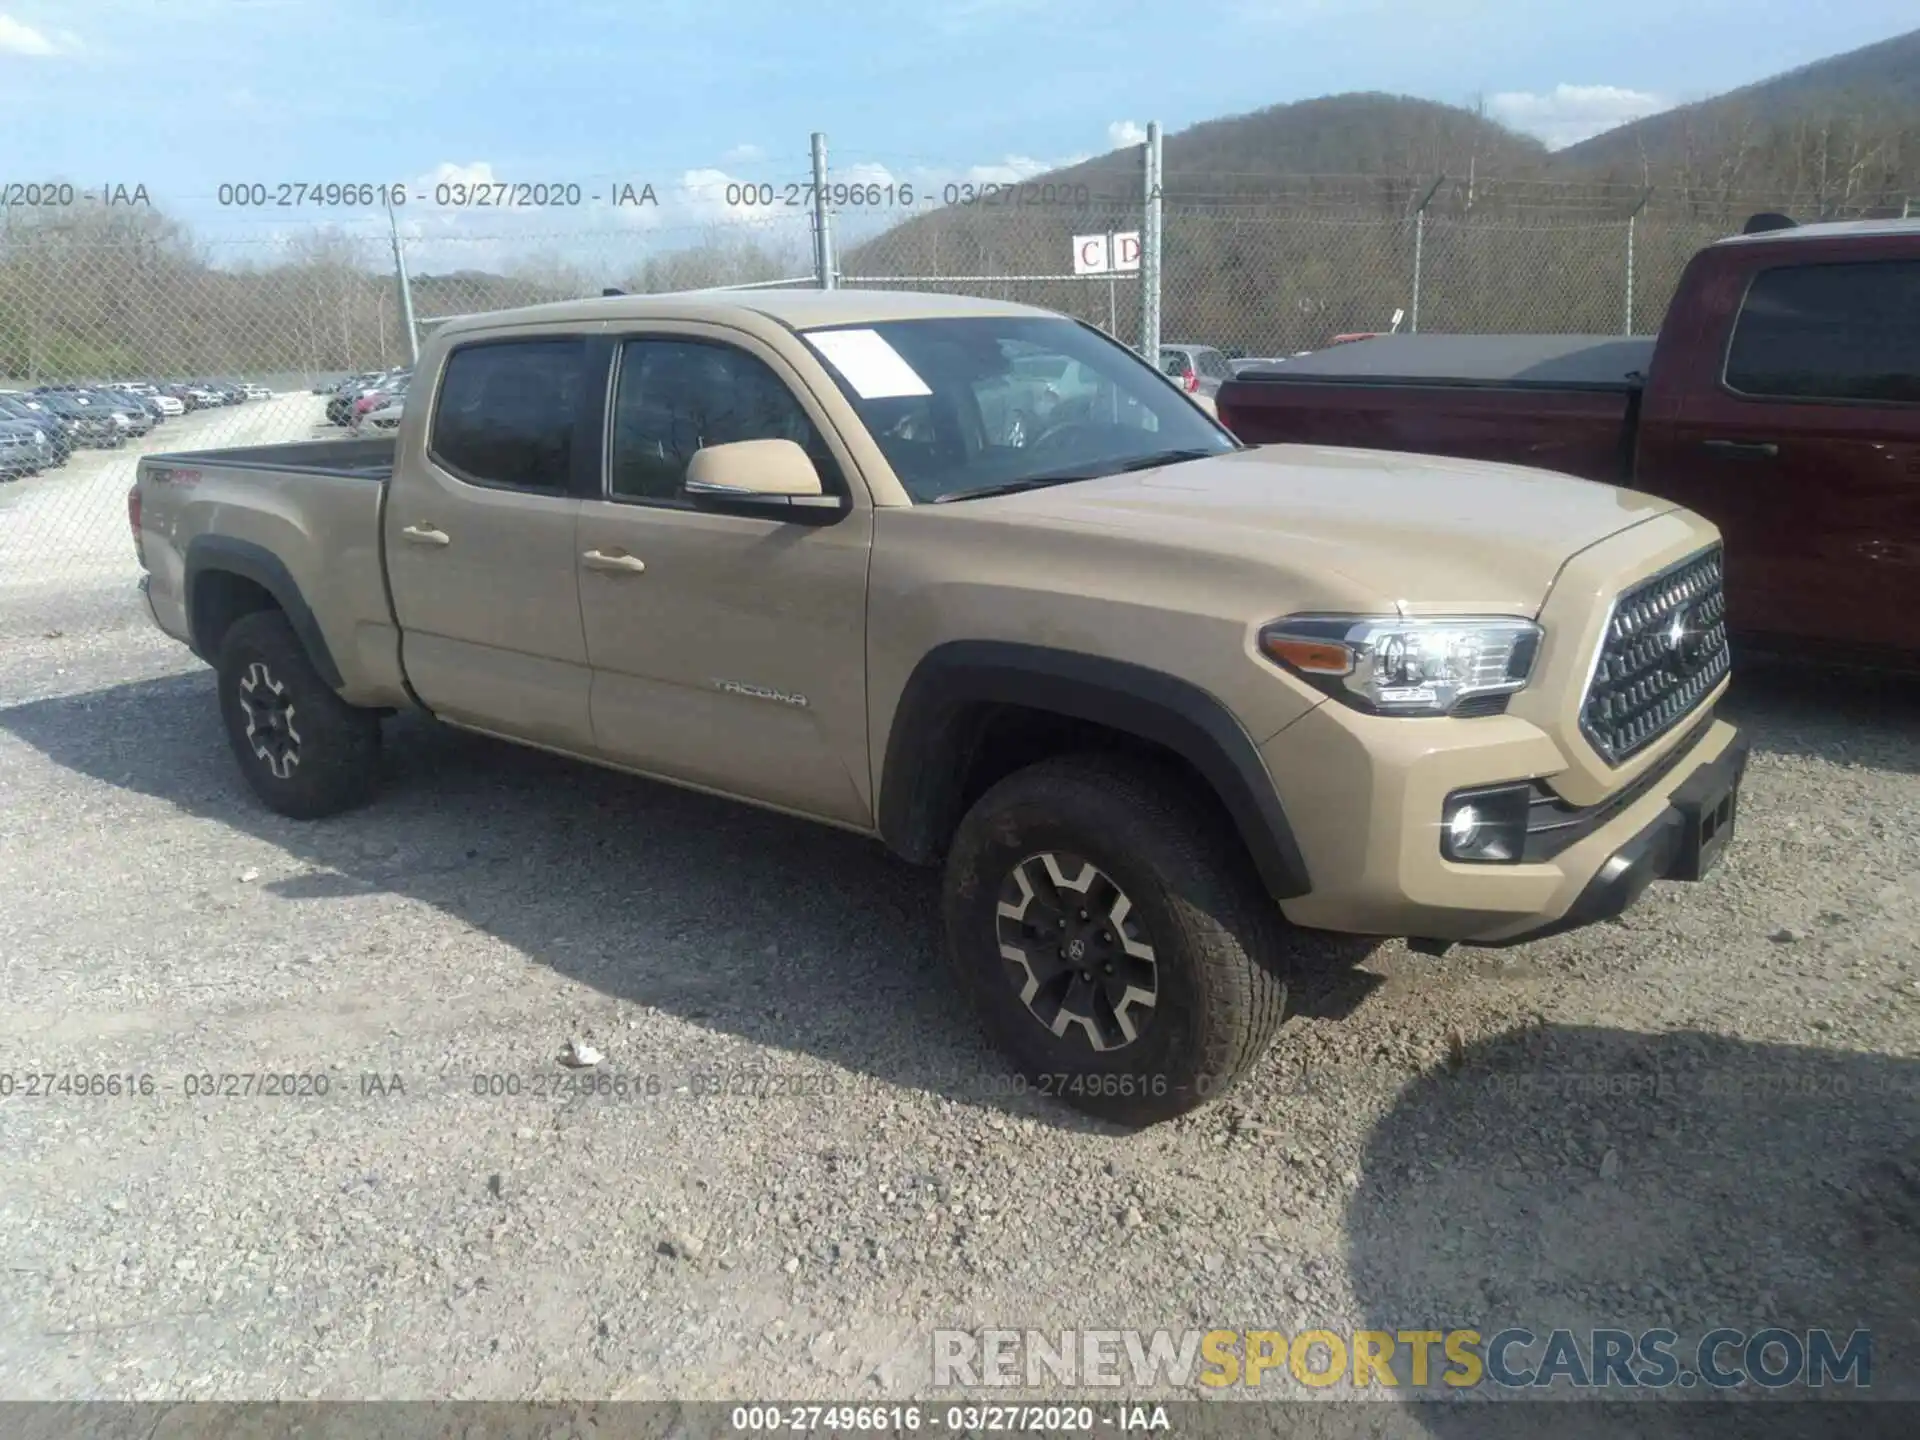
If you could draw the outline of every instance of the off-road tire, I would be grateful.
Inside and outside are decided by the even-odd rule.
[[[286,616],[278,610],[251,613],[233,623],[222,640],[217,663],[220,712],[232,749],[249,786],[270,809],[292,818],[311,819],[332,815],[366,802],[378,783],[381,729],[378,714],[344,702],[318,674]],[[285,706],[293,742],[257,718],[266,706]],[[250,706],[254,709],[254,733],[249,734]]]
[[[1281,970],[1288,928],[1224,816],[1184,793],[1182,782],[1156,765],[1119,757],[1076,755],[1047,760],[1013,774],[989,789],[962,820],[947,856],[943,900],[947,948],[961,986],[1024,1086],[1109,1121],[1136,1127],[1164,1121],[1218,1097],[1240,1080],[1263,1054],[1284,1017],[1286,986]],[[1058,1035],[1029,1005],[1031,966],[1004,959],[1002,899],[1023,900],[1026,883],[1013,872],[1047,854],[1083,859],[1124,896],[1137,945],[1149,945],[1156,996],[1134,1038],[1097,1050],[1093,1024],[1071,1023]]]

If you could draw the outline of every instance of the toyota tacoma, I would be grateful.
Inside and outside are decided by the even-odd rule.
[[[410,402],[394,437],[143,456],[128,507],[153,620],[217,669],[219,711],[242,772],[267,807],[317,818],[363,802],[376,785],[383,717],[402,711],[873,836],[906,860],[944,867],[944,941],[959,984],[1015,1067],[1091,1112],[1131,1125],[1168,1118],[1220,1093],[1254,1064],[1282,1019],[1290,958],[1304,929],[1408,939],[1418,951],[1516,943],[1619,914],[1655,879],[1700,879],[1730,839],[1747,748],[1715,708],[1729,679],[1719,532],[1673,501],[1513,465],[1301,445],[1247,448],[1131,351],[1094,328],[1042,310],[973,298],[845,291],[604,297],[453,320],[422,349]],[[1022,425],[982,419],[1016,387]]]

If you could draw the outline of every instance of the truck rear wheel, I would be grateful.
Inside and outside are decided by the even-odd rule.
[[[318,818],[352,808],[368,799],[377,783],[380,742],[379,716],[342,701],[316,672],[286,616],[275,609],[247,614],[232,624],[221,644],[218,664],[220,709],[230,743],[248,784],[270,809],[296,819]]]
[[[947,858],[944,899],[947,946],[962,987],[1026,1087],[1113,1122],[1140,1126],[1171,1118],[1221,1095],[1244,1075],[1265,1051],[1284,1014],[1286,986],[1278,970],[1284,922],[1225,822],[1185,797],[1169,777],[1142,763],[1089,755],[1051,759],[1007,777],[987,792],[962,821]]]

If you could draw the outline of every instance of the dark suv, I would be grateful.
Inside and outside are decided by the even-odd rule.
[[[124,442],[131,429],[126,423],[116,423],[113,413],[104,407],[64,392],[50,391],[36,394],[34,398],[45,405],[61,422],[75,445],[88,445],[101,448],[116,448]]]
[[[16,422],[34,427],[45,439],[50,466],[65,465],[74,447],[69,432],[54,413],[31,397],[9,393],[0,393],[0,423]]]

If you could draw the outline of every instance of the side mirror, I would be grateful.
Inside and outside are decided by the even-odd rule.
[[[707,446],[696,451],[688,464],[683,488],[686,497],[702,508],[793,520],[825,520],[835,518],[846,508],[843,498],[825,493],[815,463],[797,443],[786,439],[757,439]]]

